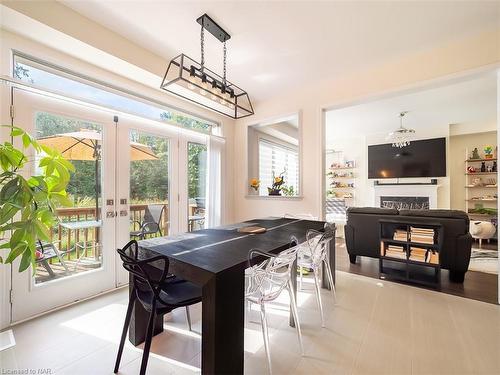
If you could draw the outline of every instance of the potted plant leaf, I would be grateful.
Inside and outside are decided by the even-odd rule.
[[[51,148],[40,144],[29,134],[19,127],[9,126],[12,139],[20,139],[22,144],[20,148],[15,147],[13,143],[7,142],[0,144],[0,236],[1,242],[0,249],[7,252],[6,256],[0,252],[0,263],[11,263],[20,256],[19,272],[23,272],[31,265],[35,268],[36,256],[36,241],[49,241],[49,230],[57,222],[56,206],[72,206],[71,202],[67,196],[66,188],[70,179],[70,172],[74,171],[73,165],[69,162],[57,151]],[[36,160],[33,156],[36,152],[39,156]],[[38,171],[33,176],[30,171]]]

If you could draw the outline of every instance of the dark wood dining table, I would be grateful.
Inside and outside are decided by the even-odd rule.
[[[267,252],[278,253],[288,248],[293,235],[301,243],[306,240],[306,233],[308,229],[323,231],[325,223],[321,221],[316,221],[282,218],[267,218],[251,220],[241,223],[172,236],[160,237],[139,241],[141,251],[155,255],[163,255],[170,259],[170,272],[202,287],[202,358],[201,369],[203,374],[242,374],[244,369],[244,316],[245,312],[244,289],[244,272],[248,265],[248,254],[253,249],[259,249]],[[144,341],[146,328],[149,315],[137,301],[129,329],[129,340],[136,346]],[[259,234],[240,233],[238,229],[247,226],[258,226],[266,228],[266,232]],[[163,316],[158,316],[155,323],[154,335],[163,331]],[[331,248],[329,257],[333,275],[335,278],[335,251]],[[294,271],[292,281],[296,289],[296,275]],[[292,317],[289,324],[294,325]]]

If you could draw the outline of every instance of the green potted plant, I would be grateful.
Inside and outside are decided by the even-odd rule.
[[[19,149],[10,142],[0,143],[0,236],[1,241],[0,250],[7,251],[7,255],[0,253],[0,263],[12,263],[16,258],[21,257],[19,272],[23,272],[31,265],[35,266],[37,241],[48,241],[50,228],[57,222],[56,206],[72,206],[71,202],[67,196],[66,188],[70,179],[70,172],[74,171],[73,165],[54,149],[40,144],[29,134],[18,127],[10,126],[10,137],[22,140],[22,145]],[[35,154],[33,150],[41,156],[36,159],[28,154]],[[34,176],[29,173],[34,170],[38,172]],[[32,168],[35,162],[37,168]]]
[[[485,154],[485,159],[489,159],[493,158],[493,147],[488,145],[489,146],[485,146],[484,150]]]

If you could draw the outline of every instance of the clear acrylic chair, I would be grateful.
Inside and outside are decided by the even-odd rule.
[[[335,226],[331,224],[326,224],[324,232],[321,232],[311,229],[307,231],[306,236],[307,241],[304,246],[300,246],[298,250],[298,257],[297,264],[299,268],[300,275],[299,282],[299,288],[302,289],[303,272],[303,268],[312,269],[315,283],[315,292],[319,310],[320,310],[322,328],[325,327],[323,309],[321,297],[321,269],[323,264],[334,300],[336,297],[336,292],[334,284],[328,256],[328,248],[330,241],[334,240],[335,236]]]
[[[268,330],[265,304],[275,300],[279,297],[283,290],[287,288],[290,298],[290,305],[294,320],[299,342],[301,353],[303,355],[303,345],[295,295],[291,280],[294,263],[297,257],[298,243],[294,238],[291,248],[278,254],[272,254],[255,249],[250,252],[249,257],[249,263],[252,264],[256,258],[268,258],[264,261],[251,267],[245,272],[246,280],[246,290],[245,297],[248,302],[256,304],[260,306],[260,315],[263,338],[268,364],[269,373],[272,373],[271,361]]]

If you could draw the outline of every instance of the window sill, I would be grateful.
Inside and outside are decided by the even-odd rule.
[[[302,195],[296,196],[272,196],[266,195],[268,196],[252,195],[246,195],[245,198],[248,199],[252,199],[271,200],[302,200],[303,198],[303,196]]]

